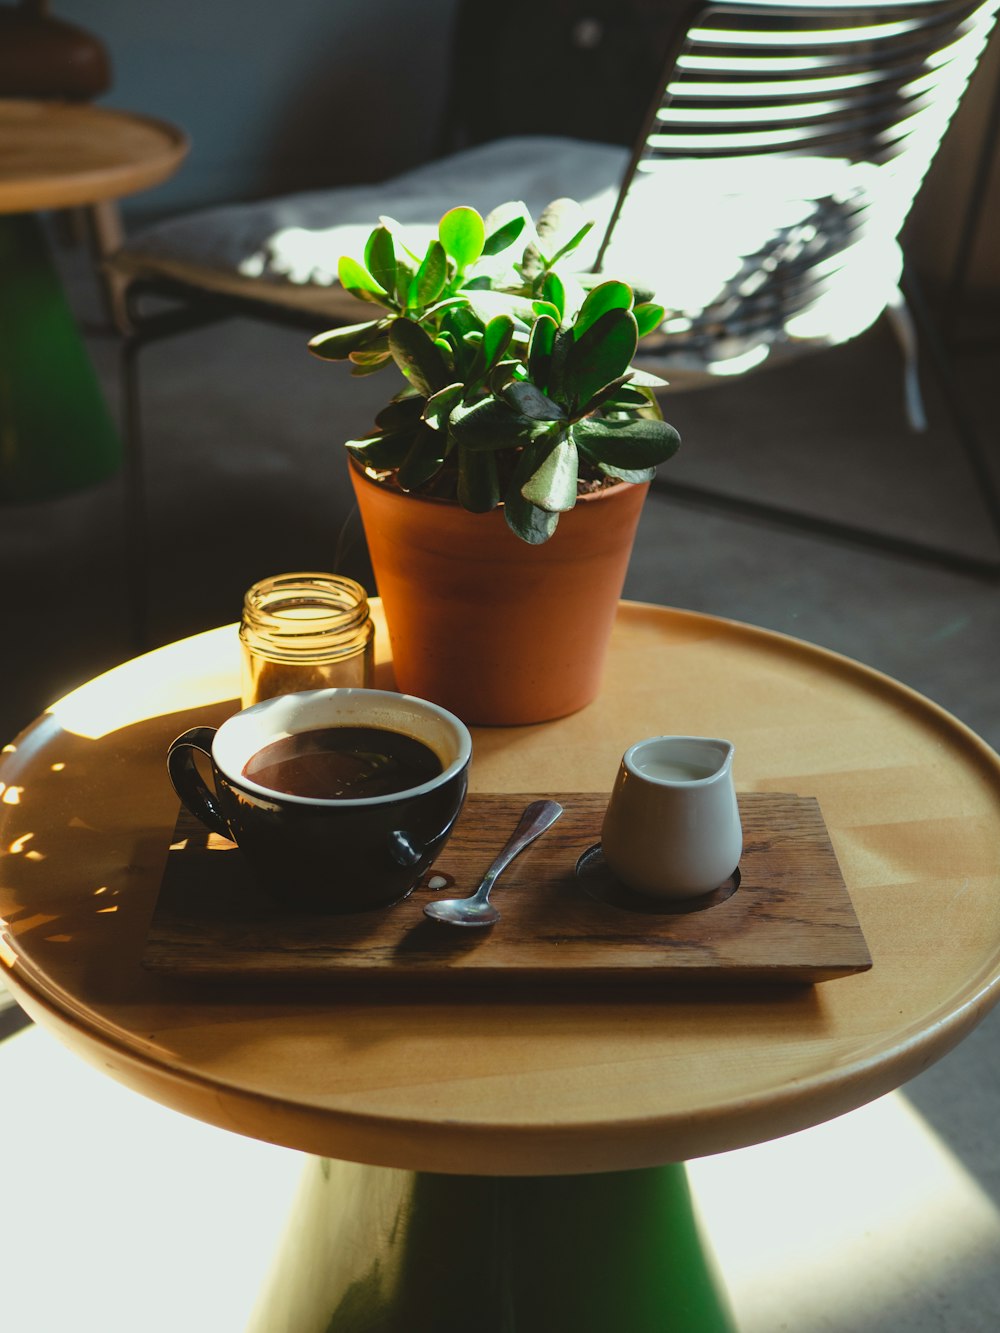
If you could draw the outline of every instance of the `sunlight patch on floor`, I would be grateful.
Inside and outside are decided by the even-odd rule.
[[[733,1303],[741,1333],[820,1333],[846,1333],[881,1324],[914,1330],[943,1328],[928,1311],[939,1302],[963,1309],[963,1289],[978,1269],[994,1273],[1000,1260],[1000,1211],[899,1091],[836,1120],[781,1140],[689,1163],[689,1175],[707,1235]],[[968,1321],[953,1326],[968,1331],[981,1327],[970,1313]]]
[[[58,1329],[100,1330],[104,1333],[242,1333],[284,1227],[300,1180],[303,1158],[297,1153],[235,1135],[182,1116],[125,1089],[68,1053],[47,1033],[34,1026],[0,1043],[0,1139],[4,1160],[0,1176],[0,1246],[4,1276],[0,1304],[0,1327],[23,1333],[52,1333]]]

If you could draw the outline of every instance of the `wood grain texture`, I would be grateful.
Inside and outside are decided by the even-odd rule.
[[[161,183],[176,171],[190,148],[182,131],[164,122],[144,116],[85,103],[0,99],[0,214],[74,207],[125,196]]]
[[[493,893],[503,919],[493,928],[466,930],[445,927],[423,916],[425,902],[472,892],[523,809],[535,796],[528,794],[473,794],[435,867],[407,900],[387,910],[341,916],[288,915],[258,892],[240,853],[181,810],[143,957],[146,967],[173,976],[242,980],[408,983],[420,986],[424,981],[566,983],[672,982],[689,980],[819,982],[867,969],[872,963],[816,801],[783,794],[746,794],[739,799],[745,840],[738,890],[672,911],[620,887],[598,859],[593,869],[576,873],[577,860],[598,840],[607,797],[605,793],[574,793],[560,797],[566,810],[560,820],[507,868]],[[438,874],[448,885],[437,891],[426,886]]]

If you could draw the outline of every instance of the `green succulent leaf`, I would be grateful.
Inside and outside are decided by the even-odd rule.
[[[594,462],[628,470],[643,469],[656,466],[670,458],[677,450],[680,444],[679,434],[674,427],[661,420],[638,418],[625,422],[615,422],[592,418],[574,424],[572,431],[575,440],[583,453]]]
[[[476,291],[467,287],[462,289],[467,296],[469,309],[484,327],[492,318],[504,313],[514,320],[516,330],[519,326],[526,331],[534,320],[535,316],[530,299],[517,291],[512,292],[504,289],[496,289]]]
[[[622,386],[601,404],[609,409],[616,409],[631,411],[636,408],[648,408],[650,404],[649,397],[639,390],[632,388],[628,381],[630,377],[625,375],[619,382]]]
[[[414,395],[396,399],[385,406],[376,416],[375,423],[380,431],[387,434],[415,429],[420,421],[427,399],[423,396]]]
[[[552,536],[558,523],[559,512],[542,509],[526,499],[520,489],[543,463],[548,451],[546,445],[530,444],[523,449],[504,497],[504,514],[508,527],[522,540],[532,545],[545,543]]]
[[[361,377],[377,373],[391,361],[392,357],[386,358],[379,357],[369,361],[357,362],[353,357],[348,359],[350,359],[352,363],[351,373],[352,377]]]
[[[523,377],[523,368],[520,362],[512,359],[508,360],[502,359],[490,372],[488,376],[488,386],[491,393],[497,396],[501,395],[504,388],[517,379],[519,375]]]
[[[419,427],[412,439],[412,444],[399,468],[397,477],[400,487],[404,490],[416,490],[425,484],[440,470],[444,460],[445,450],[444,436],[439,432],[425,425]]]
[[[560,324],[564,316],[566,295],[565,288],[562,280],[557,273],[550,271],[543,278],[541,296],[543,301],[555,311],[554,319]],[[549,311],[541,310],[536,313],[552,313]]]
[[[577,450],[571,438],[564,437],[555,444],[538,468],[521,487],[521,495],[532,504],[547,511],[558,513],[567,511],[575,506],[577,497],[578,460]]]
[[[484,331],[482,345],[485,364],[483,374],[488,374],[500,361],[509,346],[513,336],[514,328],[513,320],[509,316],[501,314],[490,320]]]
[[[429,306],[419,315],[418,320],[422,324],[436,320],[444,311],[458,307],[464,307],[468,304],[462,296],[451,296],[443,299]]]
[[[407,308],[421,308],[436,302],[444,289],[447,281],[447,258],[444,248],[438,240],[432,240],[429,245],[426,254],[410,284],[407,299]]]
[[[553,319],[557,324],[561,322],[561,313],[558,307],[554,304],[550,302],[542,300],[537,300],[532,302],[532,311],[536,317],[547,316]]]
[[[578,339],[604,314],[611,310],[628,310],[632,307],[633,297],[632,289],[625,283],[617,281],[606,281],[591,290],[585,299],[573,324],[574,337]]]
[[[350,452],[364,464],[380,470],[389,470],[397,468],[403,463],[412,445],[413,438],[412,433],[377,434],[347,443]]]
[[[536,321],[530,334],[527,358],[528,373],[532,381],[543,390],[548,388],[555,339],[557,331],[557,321],[550,316],[542,314]]]
[[[390,350],[394,359],[402,372],[419,391],[428,397],[451,382],[453,378],[442,352],[419,324],[406,318],[399,318],[392,322],[389,333]]]
[[[358,350],[378,338],[385,325],[385,321],[377,320],[354,325],[337,328],[316,335],[308,342],[308,349],[314,355],[325,360],[345,360],[352,351]]]
[[[632,375],[631,382],[634,386],[639,387],[658,388],[667,387],[669,382],[654,373],[636,368],[634,368]]]
[[[469,306],[466,302],[462,301],[458,305],[450,307],[446,310],[442,318],[442,326],[457,342],[465,338],[467,334],[484,330],[485,324]]]
[[[601,315],[568,349],[564,371],[563,395],[573,403],[575,408],[590,401],[599,390],[626,372],[636,351],[638,339],[637,324],[634,316],[630,310],[614,308]]]
[[[417,262],[411,263],[397,255],[395,291],[398,308],[406,309],[410,292],[413,286],[418,266]]]
[[[338,278],[343,288],[360,299],[380,303],[389,293],[381,285],[363,265],[348,256],[342,256],[338,262]]]
[[[567,358],[574,344],[572,329],[560,329],[556,331],[553,343],[546,388],[548,395],[564,403],[568,397],[565,391],[565,377]]]
[[[376,368],[386,365],[392,358],[388,346],[388,339],[385,339],[385,346],[370,349],[366,348],[351,352],[348,359],[354,366]]]
[[[551,202],[542,210],[535,227],[542,252],[549,256],[546,266],[551,267],[560,257],[570,252],[583,238],[593,225],[592,221],[580,225],[585,216],[578,201],[567,198],[560,198]],[[571,238],[560,246],[559,239],[567,235]]]
[[[495,509],[501,500],[495,454],[488,452],[474,452],[460,448],[458,462],[457,498],[463,507],[475,513],[484,513]]]
[[[486,256],[494,256],[509,248],[520,236],[526,224],[526,220],[522,215],[510,219],[486,237],[483,245],[482,254]]]
[[[640,338],[644,337],[658,329],[665,317],[666,312],[664,306],[651,302],[643,302],[633,306],[633,312],[636,317]]]
[[[485,225],[482,217],[474,208],[457,206],[444,215],[439,224],[439,239],[444,249],[455,261],[458,271],[462,273],[479,258],[483,251],[485,240]]]
[[[447,386],[436,393],[427,400],[422,415],[423,419],[429,426],[438,431],[446,431],[452,410],[462,399],[465,388],[464,383],[458,382]]]
[[[511,492],[504,498],[504,515],[506,523],[513,533],[522,540],[531,545],[542,545],[551,538],[557,527],[559,516],[558,512],[547,511],[534,505],[517,492]]]
[[[365,264],[369,272],[376,281],[388,294],[394,291],[396,278],[396,261],[393,237],[385,226],[380,226],[371,233],[365,248]]]
[[[537,422],[512,410],[502,401],[492,398],[485,398],[468,408],[454,408],[450,420],[450,431],[463,449],[489,452],[514,448],[531,437],[537,427]]]
[[[579,416],[586,417],[612,400],[617,401],[619,394],[624,391],[630,375],[626,374],[613,380],[601,389],[584,405],[579,410]],[[641,403],[645,405],[646,400],[642,398]]]
[[[576,249],[593,228],[594,224],[592,220],[587,222],[574,234],[572,238],[556,251],[549,261],[551,267],[561,259]]]
[[[502,397],[514,410],[524,416],[540,422],[566,420],[566,414],[562,407],[548,397],[532,383],[526,381],[509,383],[502,391]]]
[[[656,474],[656,467],[640,469],[627,469],[617,468],[605,463],[596,464],[602,473],[610,477],[635,484],[641,484],[652,480]]]

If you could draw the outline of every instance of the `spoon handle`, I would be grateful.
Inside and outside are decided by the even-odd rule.
[[[551,800],[540,800],[528,805],[510,838],[486,873],[474,896],[484,902],[497,878],[513,859],[561,816],[563,808],[558,802]]]

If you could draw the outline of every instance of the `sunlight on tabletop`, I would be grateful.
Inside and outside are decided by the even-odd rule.
[[[966,1286],[976,1269],[992,1273],[1000,1261],[1000,1211],[902,1094],[897,1092],[830,1122],[780,1140],[690,1163],[689,1176],[705,1232],[737,1314],[740,1333],[774,1333],[781,1328],[801,1333],[849,1333],[875,1325],[903,1329],[940,1327],[935,1322],[918,1322],[913,1314],[941,1298],[966,1314],[956,1329],[986,1328],[968,1308]]]
[[[239,694],[239,647],[236,625],[206,632],[156,650],[114,668],[65,696],[47,710],[64,730],[89,739],[96,739],[150,717],[164,715],[197,705],[208,705],[232,699]],[[191,681],[198,681],[197,694],[192,692]]]

